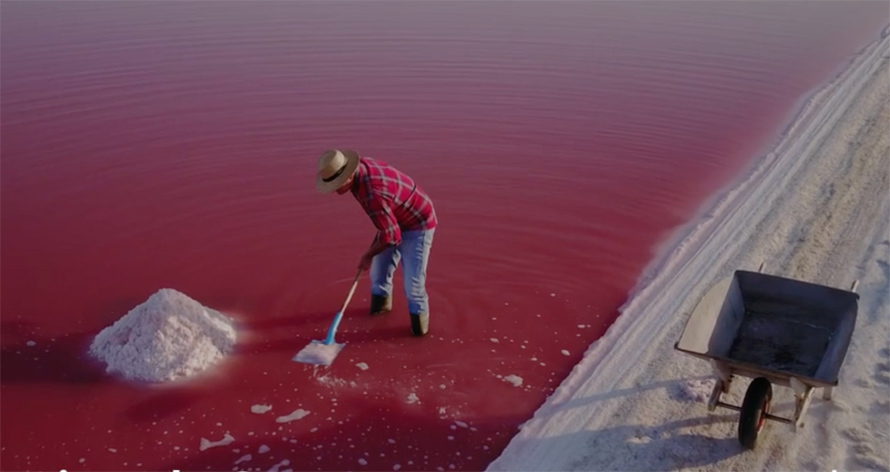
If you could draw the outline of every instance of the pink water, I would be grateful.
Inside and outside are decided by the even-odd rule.
[[[295,469],[479,470],[489,463],[611,323],[640,273],[671,230],[692,218],[699,205],[771,144],[807,93],[838,71],[884,24],[889,7],[883,2],[3,2],[2,23],[2,358],[0,462],[3,470],[267,469],[286,458]],[[358,258],[375,233],[369,221],[351,198],[315,194],[314,163],[322,149],[348,145],[410,173],[432,195],[440,220],[430,262],[431,336],[410,338],[399,271],[395,311],[381,320],[368,318],[366,279],[340,325],[338,340],[348,344],[331,369],[316,369],[289,361],[310,339],[322,337],[348,289]],[[134,385],[106,376],[84,353],[92,337],[161,287],[171,287],[236,318],[242,331],[237,353],[210,379],[169,388]],[[227,431],[237,440],[231,445],[198,452],[201,437],[219,441]],[[273,420],[300,407],[313,413],[283,426]],[[252,404],[274,405],[265,416],[249,412]],[[524,378],[519,388],[502,379],[512,374]],[[253,460],[235,465],[248,452]]]

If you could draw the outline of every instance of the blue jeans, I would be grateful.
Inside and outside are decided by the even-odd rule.
[[[404,285],[405,294],[408,301],[408,307],[411,314],[429,313],[428,295],[425,286],[427,265],[435,228],[428,230],[406,231],[401,232],[402,242],[397,246],[392,246],[374,257],[369,272],[372,294],[380,296],[387,296],[392,293],[394,273],[401,260],[403,269]]]

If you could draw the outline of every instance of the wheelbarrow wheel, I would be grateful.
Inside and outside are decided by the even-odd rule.
[[[747,449],[754,449],[759,434],[762,430],[765,424],[767,414],[769,413],[772,396],[772,389],[770,381],[763,377],[758,377],[751,382],[748,388],[741,407],[738,429],[738,438],[743,447]]]

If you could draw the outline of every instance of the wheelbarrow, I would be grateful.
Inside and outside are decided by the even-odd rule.
[[[746,449],[754,449],[767,419],[792,425],[795,432],[804,425],[803,418],[816,388],[823,388],[823,399],[830,400],[852,337],[858,308],[857,279],[849,291],[763,273],[763,264],[758,272],[737,270],[730,276],[712,286],[699,301],[688,319],[675,349],[710,362],[717,379],[708,403],[708,411],[714,411],[717,406],[740,412],[737,439]],[[792,419],[771,414],[772,385],[792,388],[796,406]],[[729,392],[735,375],[752,378],[740,407],[720,401],[721,395]]]

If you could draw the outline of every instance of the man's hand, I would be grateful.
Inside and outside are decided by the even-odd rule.
[[[362,271],[366,271],[370,269],[372,261],[374,256],[367,252],[361,256],[359,264],[358,269]]]
[[[371,246],[361,257],[358,268],[364,271],[370,269],[373,258],[387,249],[391,247],[391,245],[385,242],[379,240],[379,237],[375,237],[375,239]]]

